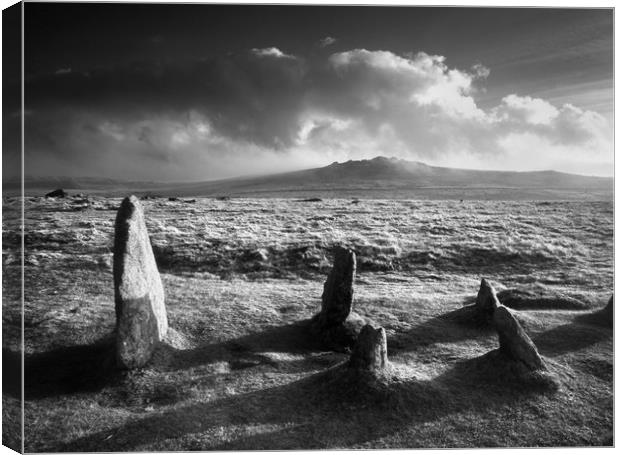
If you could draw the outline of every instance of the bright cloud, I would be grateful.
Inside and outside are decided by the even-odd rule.
[[[250,51],[254,54],[261,57],[285,58],[295,58],[295,56],[283,53],[282,51],[275,47],[270,47],[268,48],[261,48],[263,49],[254,48]]]
[[[494,112],[501,121],[518,121],[528,123],[534,125],[549,125],[556,119],[559,114],[558,109],[549,103],[541,99],[533,98],[528,96],[522,97],[512,94],[502,98],[502,103]]]

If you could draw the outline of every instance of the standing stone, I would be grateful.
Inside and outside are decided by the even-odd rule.
[[[375,328],[371,325],[367,324],[362,329],[358,337],[350,359],[349,365],[351,368],[378,373],[386,370],[388,365],[386,333],[382,327]]]
[[[352,311],[353,295],[353,287],[356,271],[356,260],[355,253],[351,250],[338,246],[334,250],[334,264],[324,285],[321,310],[311,321],[311,330],[323,346],[328,349],[340,350],[353,347],[359,333],[363,326],[368,323],[366,319]]]
[[[479,290],[476,299],[475,308],[490,321],[493,317],[495,310],[501,305],[497,297],[495,289],[493,287],[486,279],[482,278]]]
[[[150,359],[160,340],[159,333],[158,322],[154,312],[148,295],[132,299],[127,299],[123,304],[122,316],[119,321],[117,328],[117,357],[121,366],[130,369],[139,368],[146,364]]]
[[[327,324],[332,325],[342,324],[350,313],[353,300],[353,284],[355,279],[356,269],[356,260],[355,253],[351,250],[336,246],[334,253],[334,264],[324,285],[321,311],[322,317]]]
[[[115,305],[117,324],[117,356],[120,364],[127,368],[137,368],[143,366],[150,358],[157,344],[165,337],[168,327],[164,298],[164,291],[153,253],[145,223],[142,206],[134,195],[123,200],[116,216],[113,267],[115,294]]]
[[[538,370],[545,369],[544,364],[534,344],[513,315],[506,307],[500,305],[495,310],[493,316],[494,324],[499,336],[500,352],[514,360],[521,361],[529,370]]]

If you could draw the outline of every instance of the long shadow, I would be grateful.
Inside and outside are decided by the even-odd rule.
[[[278,368],[285,366],[287,370],[296,370],[332,366],[335,360],[328,356],[321,356],[295,361],[276,361],[260,353],[269,351],[300,354],[320,351],[319,347],[306,328],[307,320],[296,323],[275,327],[228,341],[199,346],[193,349],[182,350],[163,344],[158,348],[153,360],[146,368],[154,367],[172,370],[189,368],[221,361],[227,361],[233,370],[253,367],[266,364]],[[109,385],[117,383],[127,373],[116,366],[114,336],[108,336],[90,345],[70,346],[25,356],[24,362],[25,378],[24,390],[26,399],[34,399],[85,392],[97,392]],[[21,354],[3,349],[3,368],[4,392],[19,399],[21,392]],[[162,358],[167,360],[158,363]]]
[[[24,374],[25,378],[24,389],[25,399],[35,399],[66,394],[98,391],[119,376],[120,371],[115,368],[114,340],[109,336],[90,345],[64,347],[45,352],[25,356],[24,363]]]
[[[588,325],[599,326],[612,330],[613,328],[613,315],[605,308],[584,314],[578,315],[573,321]]]
[[[607,328],[584,324],[582,318],[590,315],[579,315],[570,323],[562,325],[541,333],[532,338],[532,340],[542,354],[553,357],[561,355],[573,351],[577,351],[592,345],[612,336],[613,332]]]
[[[589,308],[589,304],[572,297],[559,294],[550,294],[546,295],[539,289],[534,288],[530,289],[508,289],[498,292],[497,296],[499,300],[503,305],[513,309],[520,310],[585,310]]]
[[[405,333],[398,333],[387,338],[389,352],[395,352],[413,350],[429,346],[433,344],[445,342],[456,342],[468,339],[487,338],[495,333],[491,326],[478,320],[472,307],[465,306],[431,318],[415,326]]]
[[[266,363],[275,366],[274,361],[261,353],[270,352],[297,354],[305,354],[322,351],[318,341],[311,336],[308,327],[309,320],[304,320],[285,325],[271,327],[259,332],[253,333],[234,339],[217,343],[206,344],[190,349],[177,349],[163,344],[160,349],[168,360],[165,369],[186,369],[220,361],[228,361],[233,369],[240,369]]]
[[[12,351],[3,347],[2,352],[2,376],[3,394],[6,394],[15,398],[21,398],[21,353]]]
[[[386,389],[375,392],[351,382],[346,365],[341,365],[292,383],[174,409],[153,415],[73,440],[65,444],[44,448],[50,451],[130,451],[142,446],[155,451],[164,440],[167,448],[174,439],[174,450],[212,450],[235,449],[255,450],[304,449],[353,446],[371,442],[417,424],[422,424],[459,411],[474,412],[485,415],[492,409],[499,409],[532,393],[493,375],[493,366],[482,357],[457,363],[451,370],[431,380],[396,380]],[[284,429],[248,436],[243,435],[225,443],[212,434],[222,427],[262,426],[285,425]]]
[[[308,385],[311,381],[303,380],[289,384],[204,403],[190,405],[151,416],[114,428],[80,438],[59,447],[49,447],[53,451],[129,451],[138,446],[172,438],[180,438],[187,434],[200,433],[216,427],[231,425],[243,425],[255,423],[278,423],[287,418],[297,420],[307,412],[308,406],[302,406],[302,401],[308,401]]]
[[[271,362],[260,353],[275,352],[307,355],[326,351],[319,340],[309,330],[309,319],[272,327],[231,340],[218,343],[204,344],[192,349],[181,350],[166,346],[162,347],[167,353],[166,357],[170,359],[167,363],[168,369],[185,369],[219,361],[229,361],[233,367],[253,366]],[[483,324],[471,317],[471,307],[463,307],[429,319],[404,333],[397,333],[388,337],[388,348],[390,353],[414,350],[442,342],[453,342],[469,339],[483,338],[494,335],[494,331],[487,324]],[[309,362],[305,360],[300,362],[299,367]],[[294,368],[293,362],[288,362],[288,367]]]
[[[314,350],[320,350],[320,343],[309,333],[309,327],[310,319],[293,322],[286,325],[270,327],[270,328],[238,338],[232,341],[233,344],[241,349],[257,351],[267,351],[271,350],[275,351],[293,353],[303,353]]]

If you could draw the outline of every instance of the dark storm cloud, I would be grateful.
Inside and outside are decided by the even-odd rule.
[[[21,174],[21,45],[21,4],[16,4],[2,11],[2,94],[3,98],[2,115],[2,168],[3,178],[9,178]]]
[[[239,55],[166,65],[154,62],[142,62],[127,66],[108,69],[97,69],[78,73],[70,72],[56,73],[28,80],[26,84],[26,106],[34,111],[51,110],[58,106],[96,110],[99,114],[120,117],[126,122],[128,116],[146,116],[157,113],[172,113],[180,115],[191,110],[203,111],[222,134],[250,140],[259,144],[276,147],[282,144],[290,144],[290,138],[296,122],[295,113],[300,110],[305,87],[306,69],[302,60],[274,53],[277,49],[265,49],[263,54],[254,51]]]
[[[514,33],[507,37],[496,23],[501,14],[484,10],[476,13],[489,19],[490,32],[504,40],[503,48],[487,42],[468,54],[461,42],[477,43],[481,38],[461,20],[472,11],[430,11],[458,33],[445,38],[434,27],[410,36],[410,30],[425,30],[420,14],[409,15],[409,23],[402,18],[410,10],[355,9],[356,29],[366,25],[362,40],[351,27],[334,27],[333,16],[312,8],[247,8],[241,16],[235,8],[165,9],[166,14],[154,14],[155,8],[104,9],[101,16],[91,13],[82,22],[85,12],[64,18],[59,25],[40,12],[52,8],[46,4],[33,21],[37,35],[26,43],[32,49],[26,71],[26,108],[31,112],[26,123],[26,152],[32,172],[104,174],[129,178],[202,179],[320,165],[336,160],[366,158],[381,154],[424,160],[437,164],[473,167],[522,168],[524,164],[578,171],[584,162],[610,163],[611,128],[599,113],[571,105],[571,87],[591,87],[573,82],[552,92],[558,103],[517,89],[523,85],[519,76],[505,83],[506,54],[518,55],[529,72],[530,62],[576,60],[586,49],[590,58],[585,60],[599,76],[606,64],[598,56],[606,54],[608,46],[595,25],[607,24],[589,17],[587,25],[566,38],[560,21],[530,20],[540,16],[518,11],[512,16],[519,25],[528,18],[531,30],[547,30],[543,26],[553,25],[555,49],[544,43],[545,55],[536,55],[531,46],[512,45]],[[595,35],[590,44],[567,51],[556,43],[573,40],[576,33],[582,42]],[[432,49],[457,49],[450,54],[412,49],[411,43],[421,43]],[[593,96],[580,92],[579,100],[601,102],[601,84]],[[565,76],[549,73],[528,80],[560,80]],[[385,19],[389,29],[373,31],[379,15]],[[357,40],[379,43],[373,46],[342,46]],[[113,21],[120,39],[101,26]],[[573,27],[574,16],[560,15]],[[339,39],[334,46],[333,30],[337,30]]]

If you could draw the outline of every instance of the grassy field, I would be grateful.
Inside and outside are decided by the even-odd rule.
[[[290,199],[198,199],[194,202],[151,199],[143,201],[151,240],[165,288],[170,334],[146,369],[124,373],[113,368],[114,297],[111,270],[114,218],[121,198],[26,199],[25,242],[25,451],[145,451],[168,450],[558,446],[613,445],[613,330],[593,314],[607,303],[613,289],[613,202],[412,201],[332,199],[314,202]],[[355,249],[358,261],[354,311],[385,327],[393,373],[385,389],[367,390],[352,387],[344,373],[348,353],[323,351],[310,336],[304,323],[319,310],[322,285],[331,266],[331,249],[336,243]],[[476,296],[481,276],[490,279],[497,290],[530,289],[549,298],[527,302],[515,312],[560,384],[559,391],[539,390],[514,381],[485,355],[499,346],[493,330],[462,325],[449,315]],[[20,313],[19,198],[5,198],[3,205],[3,368],[19,368]],[[8,384],[3,393],[4,438],[14,438],[5,424],[20,415],[18,386]]]

